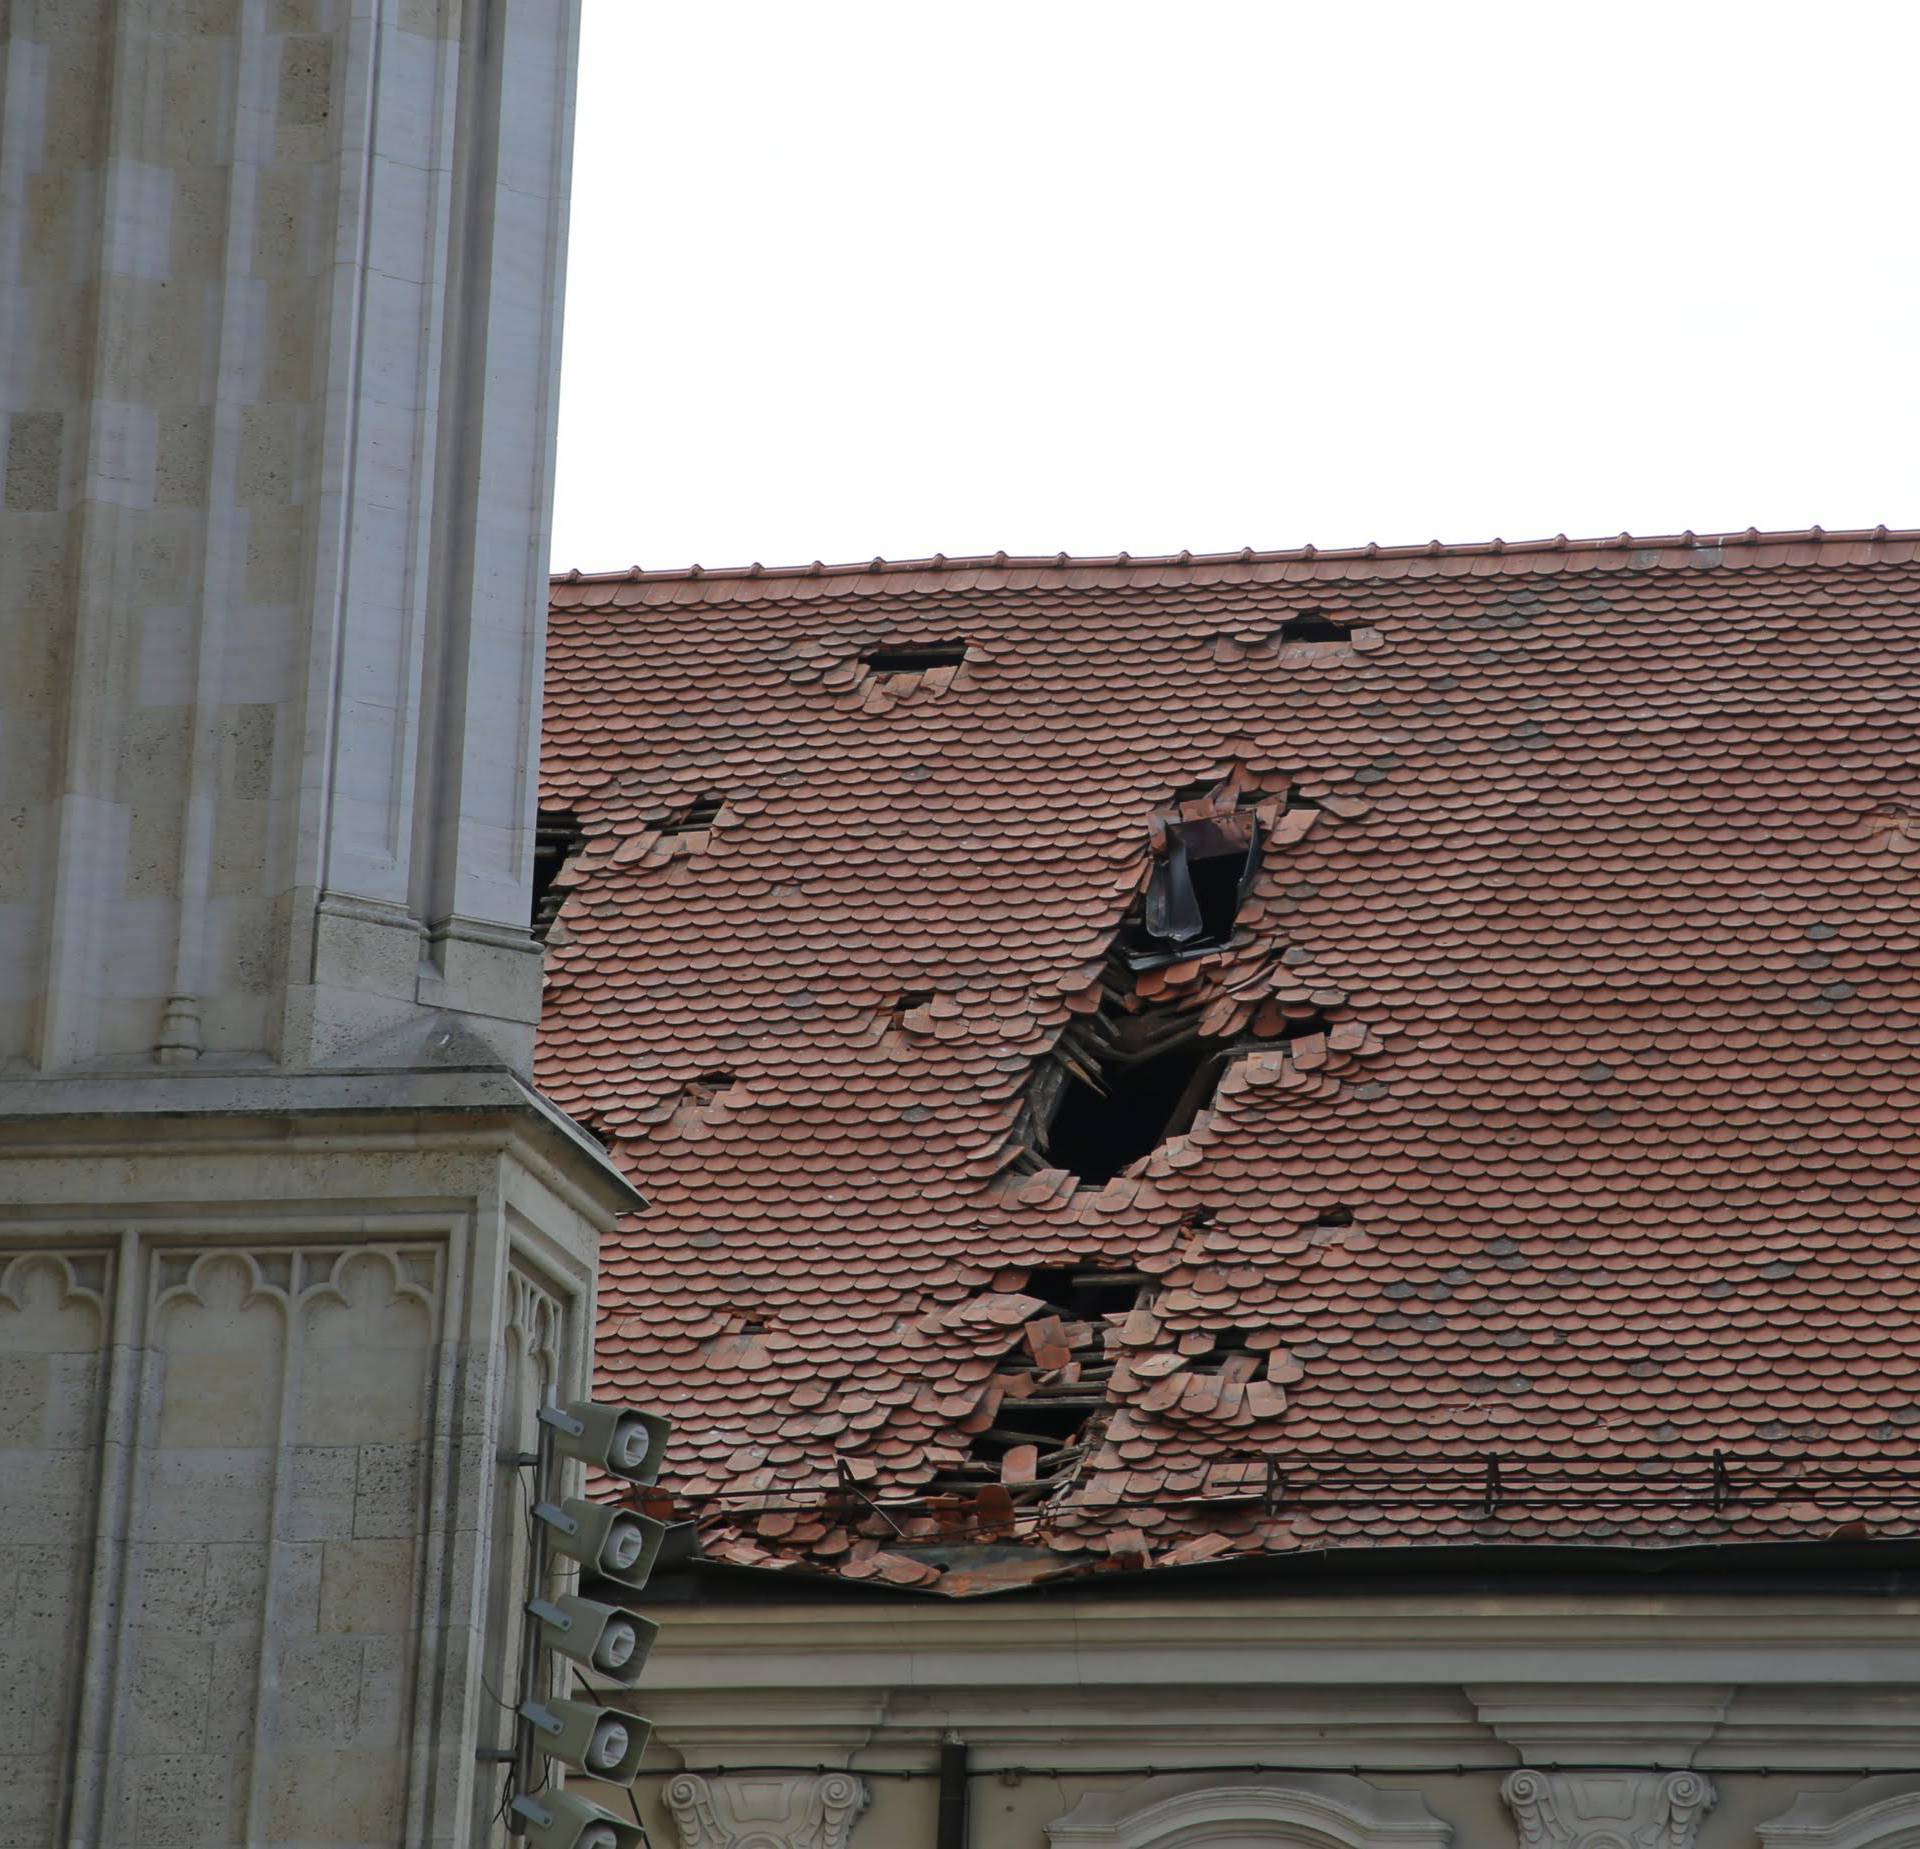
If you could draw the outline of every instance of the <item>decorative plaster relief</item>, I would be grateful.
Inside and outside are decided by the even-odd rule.
[[[677,1775],[665,1786],[664,1797],[684,1849],[844,1849],[869,1795],[858,1777],[841,1771],[821,1775],[797,1774],[708,1778],[691,1772]]]
[[[1224,1781],[1208,1773],[1153,1778],[1120,1791],[1088,1795],[1048,1828],[1050,1849],[1234,1849],[1283,1844],[1305,1849],[1447,1849],[1453,1840],[1451,1827],[1428,1810],[1417,1792],[1381,1790],[1358,1778],[1342,1775],[1303,1775],[1279,1783],[1255,1774]]]
[[[1759,1826],[1760,1849],[1920,1849],[1920,1781],[1906,1775],[1865,1779],[1840,1791],[1803,1795],[1785,1814]]]
[[[1598,1770],[1552,1774],[1526,1769],[1508,1775],[1501,1794],[1516,1818],[1522,1845],[1564,1849],[1691,1849],[1700,1819],[1715,1800],[1714,1788],[1703,1775],[1688,1771],[1660,1774]]]

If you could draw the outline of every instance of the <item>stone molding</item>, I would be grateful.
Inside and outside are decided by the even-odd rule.
[[[1522,1845],[1534,1849],[1691,1849],[1699,1822],[1716,1797],[1711,1781],[1699,1773],[1683,1770],[1663,1774],[1598,1770],[1555,1774],[1525,1769],[1513,1773],[1502,1783],[1501,1794],[1515,1818]]]
[[[1299,1775],[1279,1781],[1258,1774],[1222,1779],[1216,1774],[1152,1778],[1121,1791],[1089,1795],[1047,1828],[1050,1849],[1186,1849],[1241,1840],[1241,1833],[1286,1831],[1280,1840],[1310,1849],[1445,1849],[1454,1841],[1451,1827],[1431,1813],[1417,1793],[1382,1790],[1359,1778],[1342,1775]]]
[[[1920,1849],[1920,1779],[1900,1776],[1865,1779],[1840,1791],[1803,1795],[1786,1813],[1758,1826],[1759,1849]]]
[[[844,1849],[869,1795],[857,1776],[839,1771],[820,1774],[705,1775],[681,1772],[666,1783],[663,1796],[683,1849]]]
[[[1679,1767],[1690,1760],[1694,1749],[1723,1737],[1738,1691],[1729,1684],[1703,1685],[1593,1682],[1554,1687],[1537,1684],[1469,1684],[1464,1691],[1482,1723],[1504,1744],[1517,1748],[1524,1764],[1573,1766],[1591,1762],[1602,1766],[1649,1762]]]

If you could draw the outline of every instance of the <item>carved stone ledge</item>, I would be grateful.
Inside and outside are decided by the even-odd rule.
[[[1515,1817],[1522,1845],[1532,1849],[1691,1849],[1701,1819],[1717,1795],[1710,1781],[1698,1772],[1680,1771],[1665,1774],[1595,1770],[1551,1774],[1524,1768],[1507,1776],[1500,1793]]]
[[[663,1795],[683,1849],[844,1849],[869,1796],[861,1780],[849,1773],[708,1776],[680,1773],[667,1782]]]

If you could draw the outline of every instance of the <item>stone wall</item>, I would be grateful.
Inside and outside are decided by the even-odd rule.
[[[565,1125],[527,1106],[477,1113],[299,1114],[158,1125],[144,1142],[126,1120],[42,1120],[34,1137],[0,1119],[0,1642],[0,1845],[452,1845],[483,1841],[498,1791],[475,1746],[505,1741],[503,1718],[486,1690],[511,1687],[525,1569],[520,1488],[496,1454],[533,1445],[535,1405],[587,1391],[596,1238],[626,1197],[574,1156]]]
[[[537,959],[526,937],[576,7],[558,0],[9,0],[0,29],[0,1069],[241,1054],[317,1060],[429,1008],[459,1008],[524,1064],[537,997]]]

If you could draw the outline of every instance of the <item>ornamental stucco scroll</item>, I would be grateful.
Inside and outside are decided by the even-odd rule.
[[[1513,1814],[1525,1849],[1692,1849],[1700,1819],[1715,1800],[1711,1781],[1696,1772],[1647,1773],[1595,1770],[1553,1774],[1525,1769],[1512,1773],[1502,1784],[1502,1796]]]
[[[844,1849],[869,1794],[858,1778],[846,1772],[811,1774],[713,1776],[682,1772],[667,1783],[663,1795],[683,1849]]]

